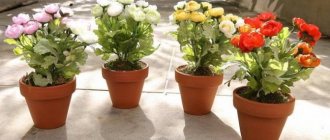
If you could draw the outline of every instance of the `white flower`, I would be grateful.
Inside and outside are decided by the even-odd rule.
[[[233,22],[229,20],[226,20],[222,21],[219,25],[219,27],[220,31],[224,33],[227,38],[231,38],[236,31],[236,30],[235,26]]]
[[[102,15],[103,13],[103,8],[98,4],[97,4],[92,8],[91,12],[93,16],[98,17]]]
[[[146,21],[151,24],[155,24],[159,23],[160,19],[160,17],[161,17],[159,12],[155,10],[149,10],[146,14]]]
[[[140,7],[148,7],[149,3],[143,0],[140,0],[136,2],[136,5]]]
[[[134,20],[137,21],[144,21],[146,17],[146,15],[142,9],[138,9],[131,15]]]
[[[78,36],[78,40],[79,40],[86,43],[91,44],[97,43],[98,41],[98,37],[94,32],[90,31],[84,31],[83,33]]]
[[[176,10],[183,9],[185,7],[186,1],[181,1],[177,3],[178,4],[174,6],[175,11]]]
[[[134,2],[134,0],[116,0],[119,2],[123,4],[130,4]]]
[[[125,12],[126,12],[130,15],[132,16],[138,9],[135,4],[131,4],[127,6],[126,7]]]
[[[144,12],[153,11],[157,11],[157,6],[155,5],[150,5],[146,8],[144,8]]]
[[[97,3],[102,6],[104,7],[110,5],[110,2],[111,4],[112,0],[97,0]]]
[[[80,35],[89,30],[89,25],[83,21],[71,20],[73,21],[69,21],[66,25],[69,29],[70,28],[73,33],[77,35]]]
[[[117,16],[122,13],[124,7],[121,3],[117,2],[112,2],[109,6],[107,10],[107,12],[109,16]]]
[[[235,25],[237,29],[238,28],[244,25],[245,24],[244,19],[240,18],[238,19],[237,20]]]

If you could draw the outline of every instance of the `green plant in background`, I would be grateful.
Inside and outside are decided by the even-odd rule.
[[[249,29],[248,29],[233,37],[231,41],[233,45],[240,49],[234,54],[236,58],[234,61],[238,63],[240,68],[231,79],[248,80],[247,87],[242,91],[240,95],[251,100],[268,103],[282,103],[287,102],[288,96],[290,92],[290,87],[297,81],[302,79],[304,80],[308,79],[313,69],[320,64],[320,59],[318,59],[312,51],[316,41],[318,41],[321,35],[317,26],[305,23],[302,19],[296,18],[294,20],[295,25],[299,28],[298,37],[299,41],[293,42],[288,39],[291,33],[288,27],[282,27],[281,23],[275,20],[276,17],[270,13],[263,13],[254,18],[246,18],[245,22]]]
[[[150,5],[144,1],[137,1],[135,4],[133,0],[128,1],[108,2],[100,0],[97,5],[93,8],[92,12],[95,17],[96,23],[98,25],[98,29],[95,32],[99,39],[98,42],[102,47],[95,50],[96,54],[102,57],[103,60],[106,61],[105,67],[113,70],[134,70],[141,69],[141,66],[139,62],[142,58],[149,55],[153,53],[156,49],[153,45],[153,29],[152,25],[157,24],[160,20],[160,15],[158,11],[156,6]],[[116,59],[111,59],[112,54],[116,56]]]
[[[188,74],[209,76],[221,73],[220,67],[225,61],[223,56],[229,52],[232,48],[229,41],[231,36],[235,33],[242,22],[242,19],[235,15],[231,14],[224,15],[224,9],[220,7],[216,8],[212,8],[211,4],[206,2],[198,3],[194,1],[190,1],[187,3],[183,1],[174,6],[175,12],[171,15],[170,20],[178,25],[177,31],[171,33],[176,37],[180,45],[181,50],[184,54],[183,59],[188,61],[188,67],[183,71]]]
[[[85,64],[87,57],[87,53],[84,51],[88,43],[93,43],[97,40],[96,36],[88,36],[88,40],[84,40],[84,35],[74,34],[67,25],[69,15],[72,14],[67,8],[61,8],[56,4],[46,5],[43,12],[34,14],[32,21],[28,14],[20,14],[17,16],[13,17],[13,24],[8,26],[5,33],[6,37],[5,42],[8,44],[17,46],[14,50],[15,55],[22,56],[22,59],[26,61],[30,67],[34,69],[34,72],[27,74],[24,80],[26,84],[37,86],[53,86],[63,84],[73,79],[75,75],[80,73],[79,66]]]

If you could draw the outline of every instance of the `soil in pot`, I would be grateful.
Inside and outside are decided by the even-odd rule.
[[[183,65],[183,66],[178,67],[175,72],[175,78],[179,85],[180,91],[183,107],[185,113],[193,115],[204,115],[210,113],[217,91],[218,87],[222,82],[223,78],[223,75],[205,76],[194,76],[183,72],[186,66],[187,65]]]
[[[291,96],[289,96],[288,102],[279,104],[263,103],[258,102],[250,100],[240,96],[240,91],[244,91],[245,87],[241,87],[234,90],[233,99],[234,106],[237,110],[240,127],[242,139],[245,140],[278,140],[286,121],[287,117],[292,113],[294,108],[295,98]]]

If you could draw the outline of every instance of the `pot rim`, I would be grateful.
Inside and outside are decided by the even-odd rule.
[[[176,72],[182,75],[187,76],[199,78],[206,77],[222,77],[223,75],[223,73],[219,74],[220,75],[206,76],[202,76],[204,75],[198,76],[189,74],[182,72],[178,70],[179,68],[187,66],[186,63],[185,65],[181,65],[176,68],[175,71]]]
[[[149,67],[148,63],[142,62],[144,61],[138,61],[144,64],[146,66],[141,69],[135,70],[129,70],[131,71],[125,70],[121,70],[123,71],[117,70],[113,70],[109,69],[104,66],[105,64],[102,65],[102,69],[104,69],[113,73],[120,73],[135,72],[142,71],[149,68]]]
[[[63,87],[76,81],[76,77],[73,77],[71,81],[70,79],[70,81],[60,85],[50,86],[43,87],[37,86],[32,86],[27,84],[23,82],[23,80],[25,77],[24,75],[21,79],[20,77],[19,83],[22,85],[26,86],[30,88],[37,89],[35,90],[40,89],[47,89],[58,88]]]

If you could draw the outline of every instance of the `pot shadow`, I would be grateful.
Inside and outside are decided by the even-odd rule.
[[[240,136],[234,129],[227,125],[218,118],[215,114],[211,112],[211,113],[206,115],[200,116],[193,116],[185,113],[184,115],[185,123],[184,131],[185,139],[188,140],[213,139],[212,140],[214,139],[221,140],[221,139],[226,140],[240,140],[241,138]]]
[[[24,140],[32,140],[39,139],[56,140],[67,140],[67,132],[65,124],[64,126],[54,129],[40,129],[33,126],[22,138]]]
[[[110,139],[131,140],[145,140],[149,139],[154,135],[155,131],[155,129],[153,123],[148,119],[143,111],[140,107],[137,107],[133,109],[123,109],[111,108],[111,109],[108,114],[98,118],[101,128],[100,132],[102,137],[105,139]]]

